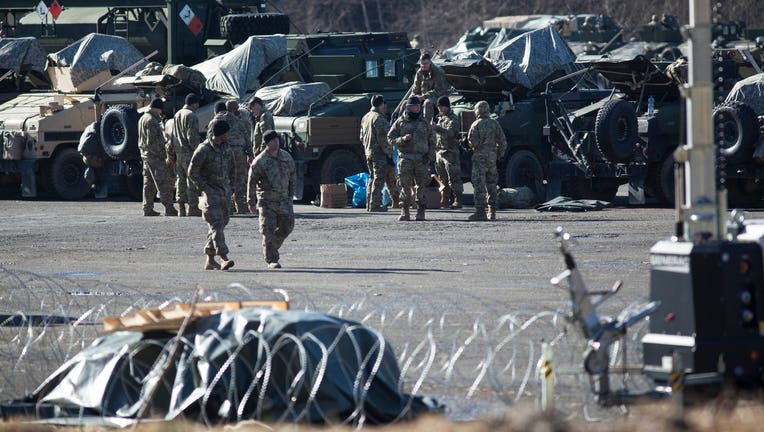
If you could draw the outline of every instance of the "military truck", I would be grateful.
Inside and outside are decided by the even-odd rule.
[[[145,54],[158,50],[155,60],[163,64],[167,63],[193,65],[212,55],[221,54],[253,34],[289,33],[289,17],[280,13],[264,13],[266,5],[264,0],[257,2],[238,0],[189,0],[184,2],[161,0],[68,0],[60,2],[64,7],[55,19],[52,10],[43,14],[41,18],[36,9],[39,3],[26,0],[4,0],[0,5],[0,21],[4,21],[4,30],[8,37],[34,36],[38,39],[47,52],[57,52],[88,33],[94,32],[124,37]]]

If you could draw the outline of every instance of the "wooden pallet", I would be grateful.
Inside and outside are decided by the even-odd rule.
[[[106,317],[102,319],[104,325],[103,332],[107,333],[117,331],[152,331],[159,330],[170,331],[179,329],[183,321],[191,310],[191,305],[186,303],[178,303],[162,309],[146,309],[121,317]],[[289,310],[289,302],[284,300],[276,301],[253,301],[231,302],[197,302],[191,316],[191,321],[228,311],[239,310],[245,308],[265,308],[282,311]]]

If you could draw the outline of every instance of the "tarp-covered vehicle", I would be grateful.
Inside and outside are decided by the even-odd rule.
[[[557,196],[563,192],[578,197],[611,200],[615,197],[618,187],[643,171],[645,157],[638,148],[637,120],[632,104],[622,99],[623,95],[612,90],[599,88],[583,66],[574,64],[575,56],[553,26],[523,34],[488,52],[488,58],[473,56],[464,59],[435,61],[444,70],[450,83],[462,97],[462,102],[453,106],[462,119],[462,132],[466,132],[474,118],[469,110],[478,100],[486,100],[494,109],[508,139],[508,151],[500,165],[500,184],[504,187],[527,186],[534,190],[538,201]],[[462,157],[464,166],[469,157]],[[462,172],[469,173],[468,166]]]
[[[0,38],[0,103],[7,101],[32,88],[44,88],[49,86],[48,77],[44,74],[47,63],[46,52],[37,40],[31,37],[23,38]]]

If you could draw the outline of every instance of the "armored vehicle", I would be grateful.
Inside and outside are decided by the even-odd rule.
[[[5,21],[5,32],[10,37],[32,36],[37,38],[48,52],[58,51],[89,33],[94,32],[124,37],[145,54],[155,50],[160,51],[154,60],[164,63],[193,65],[205,59],[211,54],[223,53],[253,34],[288,33],[290,24],[287,15],[276,13],[252,13],[265,11],[265,1],[256,2],[237,0],[191,0],[182,2],[161,0],[71,0],[60,2],[65,7],[39,14],[38,3],[20,0],[4,0],[0,5],[0,21]]]

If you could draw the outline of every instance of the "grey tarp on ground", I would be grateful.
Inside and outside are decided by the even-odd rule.
[[[206,87],[211,90],[219,92],[242,100],[246,95],[258,89],[260,85],[258,78],[264,69],[273,62],[287,54],[286,39],[282,34],[274,36],[251,36],[243,43],[227,53],[213,58],[191,67],[201,72],[207,77]]]
[[[168,420],[180,417],[212,423],[248,420],[323,422],[327,420],[377,424],[410,418],[417,413],[442,409],[433,399],[402,393],[401,373],[393,350],[380,334],[358,323],[318,313],[248,308],[209,316],[198,320],[185,333],[181,347],[151,403],[152,416],[161,415]],[[149,382],[156,382],[174,339],[172,334],[165,332],[120,331],[104,335],[64,364],[30,396],[19,403],[36,404],[39,413],[45,412],[72,417],[112,417],[135,418],[149,392]]]
[[[586,199],[577,199],[564,196],[559,196],[555,198],[539,205],[534,208],[538,211],[560,211],[581,212],[601,210],[610,206],[610,203],[606,201]]]
[[[736,83],[727,97],[724,103],[738,102],[742,102],[751,107],[757,115],[764,115],[764,73],[760,73],[741,80]]]
[[[276,85],[264,87],[258,90],[255,95],[263,100],[268,110],[275,115],[292,115],[306,111],[310,108],[313,103],[313,109],[331,102],[332,94],[329,85],[323,82],[309,83],[303,83],[294,81]]]
[[[4,38],[0,39],[0,71],[12,70],[17,74],[22,72],[31,71],[44,72],[47,60],[45,51],[35,37],[25,37],[23,38]]]
[[[528,32],[514,38],[486,52],[486,58],[496,65],[500,72],[509,80],[530,89],[534,87],[556,72],[561,70],[567,73],[574,71],[576,57],[554,27],[551,26]]]
[[[101,72],[112,70],[121,71],[144,58],[143,54],[124,38],[110,35],[91,33],[60,51],[48,55],[49,60],[56,66],[69,67],[72,83],[76,87]],[[139,70],[143,67],[139,65],[135,70]]]

